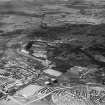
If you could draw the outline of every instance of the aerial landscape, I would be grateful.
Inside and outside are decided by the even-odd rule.
[[[105,105],[105,0],[0,0],[0,105]]]

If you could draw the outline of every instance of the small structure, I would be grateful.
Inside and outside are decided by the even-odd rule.
[[[45,73],[53,76],[58,77],[62,75],[62,72],[54,70],[49,68],[49,69],[44,70]]]
[[[30,53],[24,49],[21,49],[22,54],[23,53],[28,54]]]

